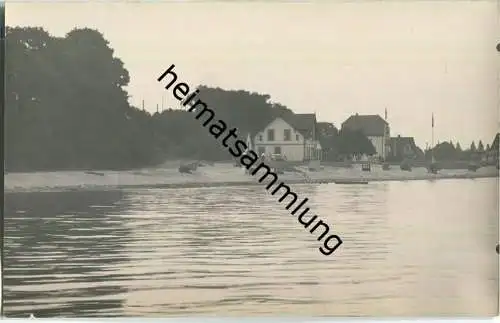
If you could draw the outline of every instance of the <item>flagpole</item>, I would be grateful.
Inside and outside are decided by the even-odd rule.
[[[387,109],[385,106],[384,115],[384,119],[386,122],[384,125],[383,145],[383,157],[382,155],[384,162],[385,162],[387,155],[387,151],[386,151],[388,143],[386,142],[391,139],[389,137],[388,139],[387,132],[388,125],[387,120]]]
[[[433,149],[434,151],[434,115],[432,112],[432,121],[431,125],[432,129],[431,134],[431,162],[434,162]]]
[[[434,148],[434,114],[432,114],[432,129],[431,138],[432,136],[431,140],[432,148]]]

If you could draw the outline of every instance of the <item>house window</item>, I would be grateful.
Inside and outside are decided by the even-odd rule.
[[[299,136],[300,135],[296,134],[296,141],[299,141]]]
[[[289,129],[284,129],[284,141],[291,141],[291,130]]]
[[[258,147],[258,155],[261,156],[263,154],[265,154],[265,147]]]
[[[274,154],[281,154],[281,147],[279,146],[275,146],[274,149]]]
[[[274,141],[274,129],[268,129],[267,134],[267,140],[270,141]]]
[[[259,141],[263,141],[263,136],[261,135],[259,135]]]

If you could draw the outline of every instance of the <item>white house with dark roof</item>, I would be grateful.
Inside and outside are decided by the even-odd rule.
[[[388,122],[378,115],[361,115],[357,114],[355,115],[351,115],[347,120],[342,123],[342,128],[346,128],[353,131],[361,131],[372,143],[376,151],[377,156],[385,158],[388,154],[390,142],[390,130]]]
[[[321,147],[316,132],[317,122],[315,114],[291,114],[275,118],[266,126],[262,130],[257,132],[253,137],[253,141],[254,151],[260,155],[263,153],[268,156],[275,154],[280,154],[289,161],[300,161],[319,160],[321,156]]]

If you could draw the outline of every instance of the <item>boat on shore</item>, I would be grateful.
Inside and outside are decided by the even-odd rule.
[[[365,180],[360,180],[355,179],[351,180],[337,180],[333,182],[336,184],[368,184],[369,182]]]
[[[431,158],[431,162],[428,166],[427,169],[429,173],[436,174],[438,173],[439,168],[438,164],[435,160],[433,154]]]
[[[403,160],[403,161],[400,165],[400,169],[403,171],[407,171],[411,172],[412,171],[412,167],[409,161],[407,160]]]
[[[467,168],[469,171],[476,172],[480,167],[481,166],[476,163],[470,163]]]
[[[89,171],[85,171],[85,174],[92,175],[101,176],[105,176],[105,174],[101,172]]]
[[[195,171],[196,171],[198,167],[198,161],[186,164],[181,164],[178,169],[179,173],[193,174],[191,173]]]

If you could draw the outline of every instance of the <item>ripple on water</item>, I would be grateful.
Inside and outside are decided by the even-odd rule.
[[[345,243],[334,255],[327,257],[318,252],[322,242],[316,240],[317,235],[308,233],[289,212],[261,187],[180,189],[176,190],[142,189],[122,191],[7,194],[6,199],[5,277],[5,310],[7,315],[27,317],[32,312],[38,316],[153,316],[199,314],[252,315],[443,315],[489,315],[496,311],[498,271],[495,257],[489,254],[486,246],[495,244],[497,238],[496,201],[498,193],[494,180],[387,183],[372,183],[368,185],[299,185],[294,188],[301,198],[308,197],[311,210],[332,227]]]

